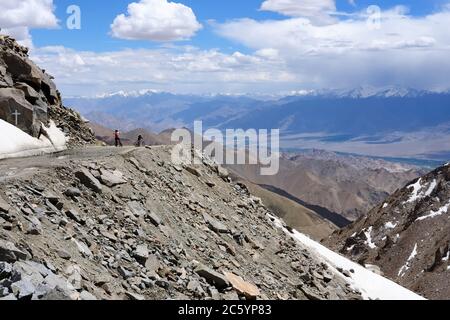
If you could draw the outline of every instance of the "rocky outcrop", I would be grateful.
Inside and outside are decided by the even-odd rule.
[[[363,218],[346,228],[334,234],[324,242],[330,247],[348,256],[361,264],[376,268],[394,281],[430,299],[450,299],[450,249],[450,165],[445,165],[422,177],[412,181],[389,197],[385,202],[371,211],[367,217]]]
[[[28,56],[28,49],[20,45],[13,39],[7,36],[0,35],[0,119],[9,122],[34,137],[38,136],[42,124],[46,125],[50,119],[70,137],[69,146],[78,146],[95,142],[95,138],[92,132],[87,126],[78,113],[63,106],[61,96],[54,83],[52,77],[33,63]]]
[[[191,169],[170,164],[171,147],[129,149],[109,154],[105,148],[98,147],[78,151],[68,159],[56,158],[49,164],[45,158],[35,158],[27,171],[16,161],[15,166],[22,174],[5,173],[9,165],[0,167],[0,173],[6,178],[0,182],[0,265],[0,299],[209,299],[359,299],[362,295],[353,291],[345,279],[336,273],[315,255],[274,224],[272,213],[262,204],[261,200],[250,195],[246,189],[228,179],[206,160],[195,168],[201,175],[193,174]],[[34,228],[39,232],[28,232]]]

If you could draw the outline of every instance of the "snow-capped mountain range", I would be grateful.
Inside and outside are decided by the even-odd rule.
[[[286,149],[305,149],[314,148],[373,156],[394,157],[417,157],[431,159],[443,159],[450,151],[449,127],[450,121],[450,95],[448,91],[438,92],[394,87],[376,88],[363,86],[352,90],[297,91],[278,96],[265,95],[225,94],[192,95],[146,90],[127,92],[121,91],[90,98],[66,98],[65,103],[81,112],[84,116],[92,121],[109,128],[116,128],[126,131],[141,128],[156,132],[172,128],[185,127],[192,128],[195,120],[202,120],[204,128],[235,129],[281,129],[282,147]]]
[[[365,86],[345,90],[341,89],[330,89],[314,90],[302,89],[286,92],[282,92],[278,94],[252,93],[208,93],[195,95],[191,94],[179,94],[166,91],[151,89],[147,89],[127,91],[120,90],[115,92],[103,93],[98,94],[92,97],[70,97],[73,98],[86,98],[103,99],[113,97],[131,97],[135,98],[140,97],[161,94],[169,94],[179,96],[195,96],[209,98],[224,96],[227,97],[246,97],[261,100],[267,100],[280,99],[286,97],[323,97],[352,98],[359,99],[373,97],[385,98],[396,97],[416,97],[431,94],[449,94],[449,91],[439,91],[423,90],[398,86],[387,86],[383,87]]]

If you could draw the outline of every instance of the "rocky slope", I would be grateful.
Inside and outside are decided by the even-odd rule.
[[[261,198],[266,207],[278,217],[282,218],[283,220],[289,227],[299,231],[309,236],[316,241],[326,238],[339,228],[338,227],[315,212],[290,199],[247,181],[239,177],[232,177],[241,183],[244,187],[248,189],[251,194]]]
[[[388,198],[386,202],[375,208],[364,218],[359,220],[350,226],[334,234],[326,241],[327,245],[361,263],[374,265],[390,278],[400,284],[429,298],[442,299],[450,299],[450,221],[449,217],[450,197],[450,166],[446,165],[437,169],[430,173],[411,182]]]
[[[35,137],[38,135],[41,122],[45,125],[51,120],[70,137],[69,146],[74,147],[95,142],[95,137],[78,113],[70,109],[64,107],[61,101],[61,96],[54,83],[51,76],[34,64],[28,57],[28,49],[20,45],[13,39],[7,36],[0,35],[0,119],[15,125],[27,133]]]
[[[258,166],[232,166],[231,169],[239,175],[256,184],[273,187],[285,192],[294,198],[301,200],[306,205],[321,207],[330,214],[338,214],[351,221],[355,220],[364,215],[372,208],[380,203],[389,195],[409,181],[417,177],[423,172],[414,166],[397,165],[384,161],[375,161],[365,157],[339,156],[333,153],[318,151],[285,155],[280,161],[280,172],[274,176],[260,176]]]
[[[47,157],[0,162],[0,299],[254,299],[359,299],[360,295],[353,291],[343,275],[332,270],[319,258],[274,225],[270,212],[259,199],[252,196],[240,186],[230,182],[226,172],[203,158],[203,165],[182,167],[172,165],[170,159],[171,147],[126,148],[117,153],[117,149],[96,147],[77,150],[51,159]]]

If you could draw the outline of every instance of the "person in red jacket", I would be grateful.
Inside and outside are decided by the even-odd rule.
[[[115,139],[115,146],[117,147],[121,146],[119,147],[123,147],[123,145],[120,138],[120,134],[119,130],[115,130],[115,135],[114,133]]]

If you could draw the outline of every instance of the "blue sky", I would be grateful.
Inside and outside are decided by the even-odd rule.
[[[54,76],[64,96],[91,95],[117,91],[154,90],[187,93],[298,93],[326,89],[352,89],[361,85],[375,87],[397,86],[440,91],[450,89],[450,62],[448,58],[450,47],[450,0],[231,0],[223,1],[201,0],[116,0],[112,1],[92,0],[1,0],[0,28],[31,48],[31,58]],[[67,7],[75,4],[81,8],[81,30],[67,30]]]
[[[60,21],[60,27],[55,29],[35,29],[31,31],[34,43],[38,46],[61,45],[79,50],[105,51],[123,48],[144,48],[158,46],[162,43],[150,41],[132,41],[113,39],[110,35],[110,26],[116,16],[121,13],[126,12],[127,7],[131,0],[116,0],[107,2],[102,0],[55,0],[55,14]],[[176,2],[182,3],[192,8],[199,21],[204,27],[195,37],[183,43],[206,49],[213,48],[220,48],[226,51],[238,50],[247,51],[245,47],[216,35],[208,23],[209,20],[216,20],[222,22],[233,19],[248,17],[258,20],[273,19],[285,19],[283,15],[273,12],[259,10],[262,0],[230,0],[222,1],[200,0],[181,0]],[[431,13],[439,8],[446,1],[438,0],[409,0],[394,3],[408,6],[413,16],[421,16]],[[350,12],[363,9],[375,4],[384,9],[390,8],[393,4],[393,0],[355,0],[355,6],[351,5],[348,0],[341,0],[336,2],[338,11]],[[68,15],[65,10],[72,4],[76,4],[81,8],[82,16],[82,29],[74,31],[66,28],[64,22]]]

